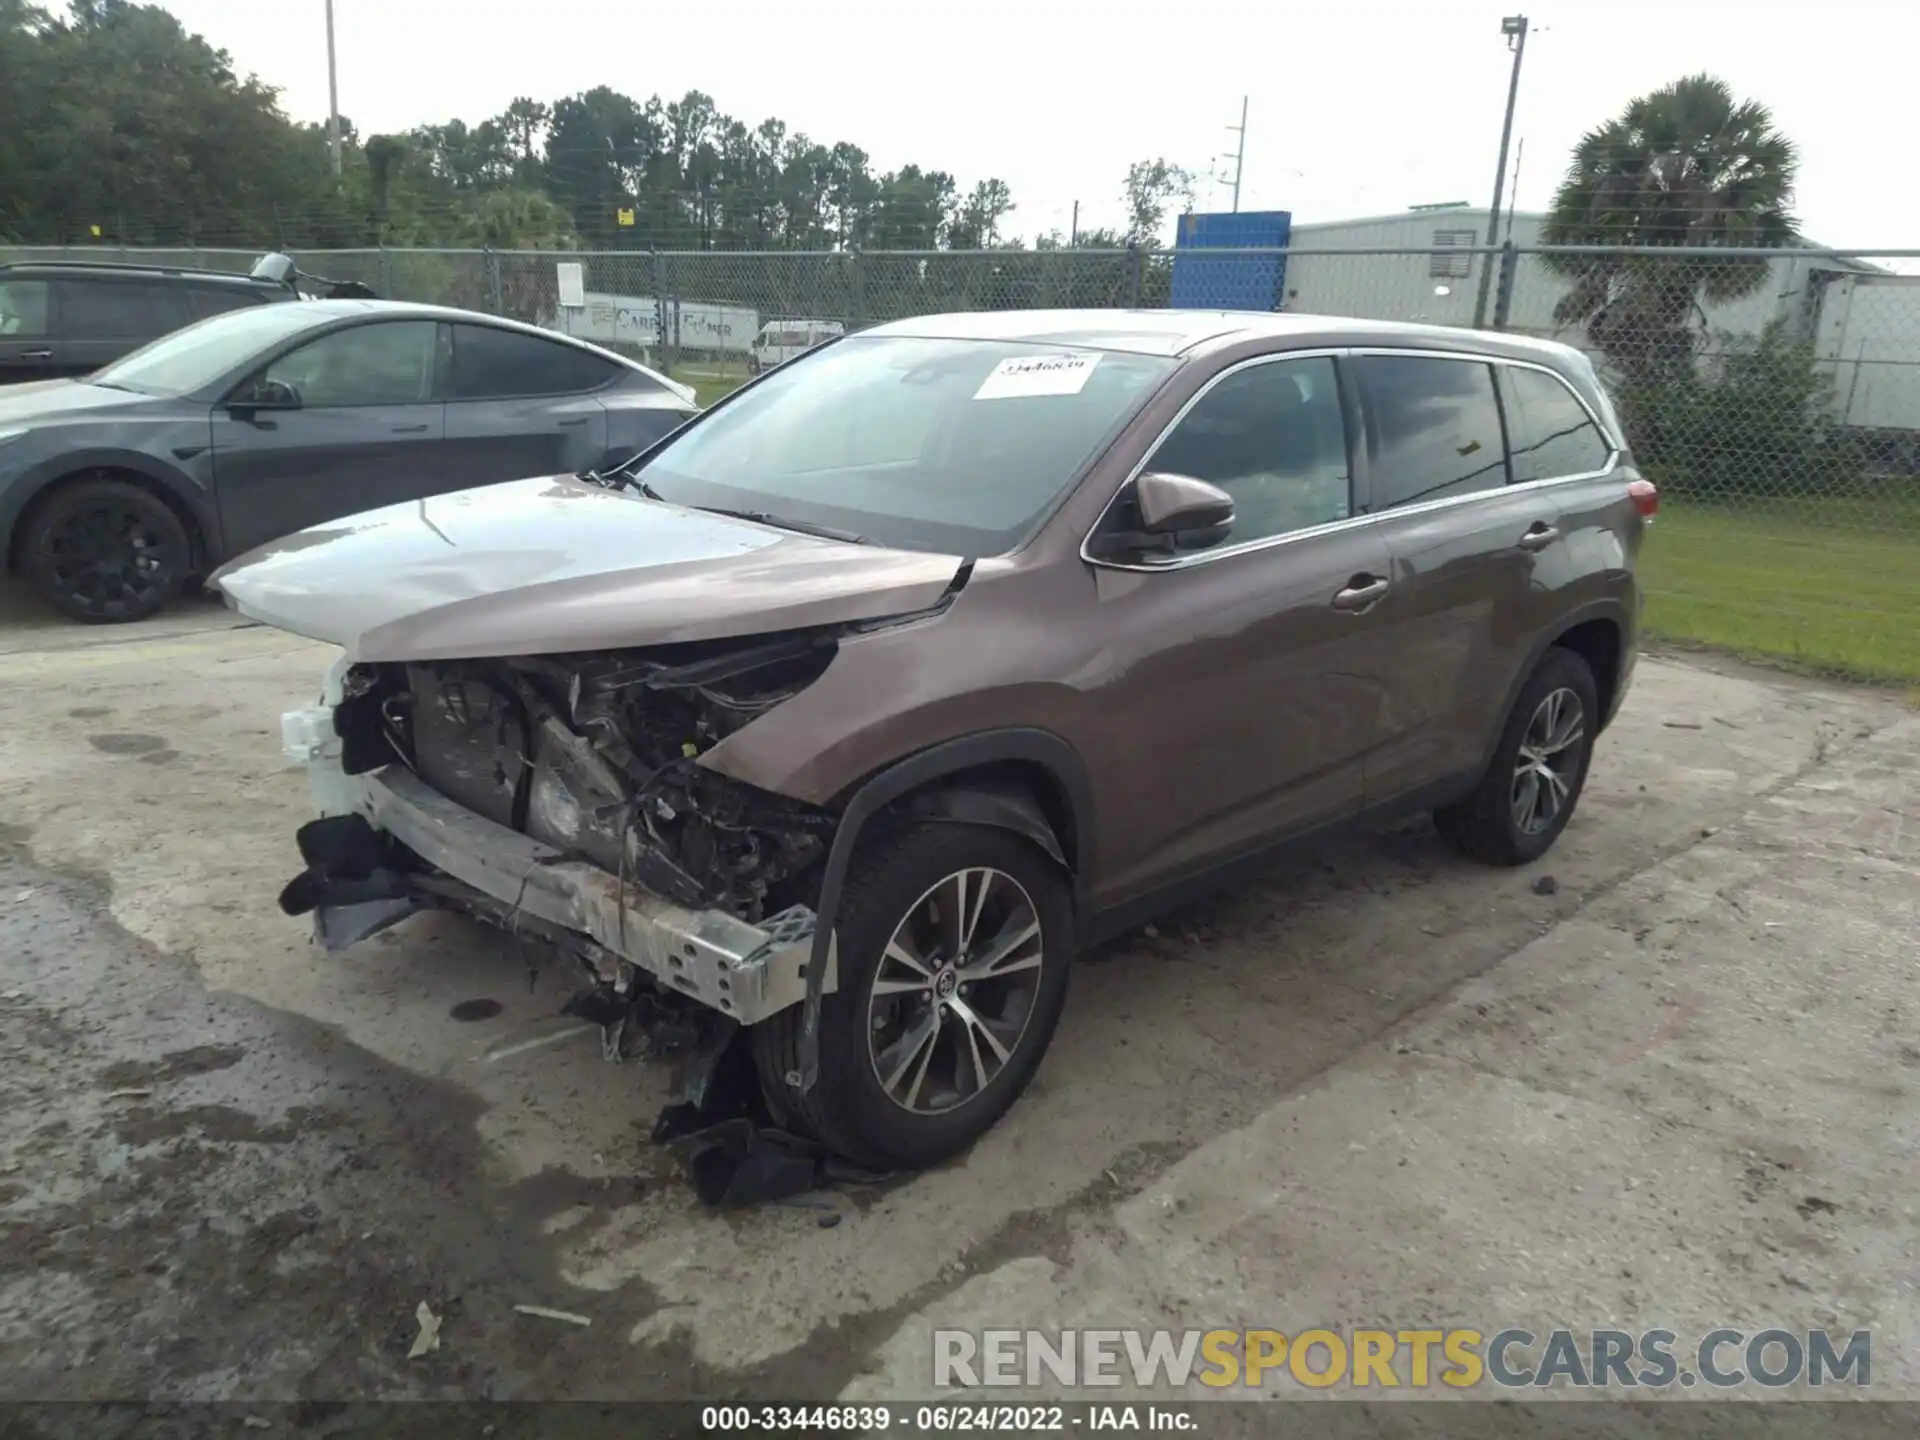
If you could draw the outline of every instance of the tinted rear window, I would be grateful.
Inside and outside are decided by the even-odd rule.
[[[453,399],[462,400],[568,394],[593,390],[615,378],[621,367],[589,351],[509,330],[477,325],[453,325],[454,376]]]
[[[76,341],[117,340],[144,340],[164,332],[166,328],[155,318],[151,286],[130,280],[74,277],[58,280],[58,313],[61,338]]]
[[[1502,426],[1490,364],[1473,360],[1367,355],[1356,360],[1368,394],[1373,455],[1372,472],[1373,510],[1389,509],[1502,486],[1507,480]]]
[[[1583,406],[1564,382],[1544,372],[1516,366],[1501,367],[1501,382],[1506,406],[1513,479],[1516,483],[1597,472],[1605,467],[1612,450]]]
[[[156,282],[141,287],[146,293],[149,319],[155,336],[185,327],[201,317],[193,309],[187,287],[178,283]]]

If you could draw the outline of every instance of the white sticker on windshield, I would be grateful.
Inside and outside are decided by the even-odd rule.
[[[1003,360],[989,373],[973,396],[975,400],[1074,394],[1080,393],[1100,359],[1096,354],[1081,353],[1025,356]]]

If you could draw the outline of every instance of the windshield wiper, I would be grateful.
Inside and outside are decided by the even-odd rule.
[[[864,545],[873,543],[869,538],[854,532],[773,514],[765,511],[709,506],[688,507],[708,513],[789,530],[818,537],[854,544]]]
[[[644,498],[665,502],[665,497],[647,482],[625,472],[619,466],[606,472],[590,468],[577,473],[575,478],[583,482],[614,490],[630,490]]]

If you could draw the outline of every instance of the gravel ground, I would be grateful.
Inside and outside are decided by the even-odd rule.
[[[1889,696],[1652,657],[1597,757],[1583,809],[1553,855],[1527,871],[1491,872],[1454,860],[1423,825],[1327,848],[1086,959],[1053,1051],[1027,1099],[967,1157],[911,1180],[732,1215],[706,1213],[645,1133],[667,1089],[656,1066],[604,1063],[594,1033],[556,1013],[572,983],[502,937],[449,917],[417,919],[344,957],[325,957],[275,907],[306,797],[278,757],[278,713],[311,700],[329,652],[198,605],[106,632],[53,623],[10,600],[0,626],[0,1397],[248,1400],[926,1395],[934,1325],[1478,1325],[1873,1329],[1876,1396],[1919,1395],[1920,1247],[1912,1181],[1920,1154],[1920,1016],[1913,948],[1920,892],[1920,715]],[[409,1360],[422,1300],[442,1319],[439,1349]],[[590,1318],[588,1328],[514,1312],[538,1304]]]

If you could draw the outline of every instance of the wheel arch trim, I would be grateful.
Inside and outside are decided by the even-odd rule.
[[[32,470],[6,492],[5,512],[0,514],[0,558],[11,571],[23,533],[20,523],[60,485],[114,471],[149,489],[189,520],[189,540],[196,548],[196,560],[210,564],[221,542],[218,511],[211,493],[169,466],[142,452],[113,447],[95,447],[64,453]]]
[[[1616,673],[1611,682],[1616,702],[1619,696],[1618,682],[1627,665],[1627,648],[1634,644],[1635,630],[1629,611],[1618,601],[1610,598],[1591,602],[1562,615],[1555,626],[1536,640],[1511,680],[1491,734],[1483,748],[1479,769],[1483,771],[1497,749],[1508,718],[1523,689],[1547,653],[1579,626],[1598,620],[1611,622],[1619,633],[1620,653],[1616,661]],[[1599,717],[1595,733],[1611,721],[1611,714]]]
[[[993,825],[1027,834],[1065,866],[1068,851],[1056,835],[1050,848],[1030,831],[1036,821],[1050,835],[1044,814],[1030,801],[1023,808],[1001,788],[965,779],[967,772],[1009,762],[1038,766],[1059,785],[1072,814],[1071,852],[1079,863],[1068,867],[1073,882],[1076,929],[1093,849],[1092,791],[1083,762],[1069,743],[1051,731],[1029,727],[1007,727],[960,736],[913,753],[877,771],[847,792],[824,868],[811,950],[806,965],[806,991],[798,1050],[799,1071],[784,1078],[790,1086],[806,1093],[818,1080],[820,1007],[837,914],[852,854],[863,829],[874,816],[894,802],[924,791],[927,798],[917,803],[931,808],[938,818]],[[961,781],[943,789],[938,782],[951,776]]]

